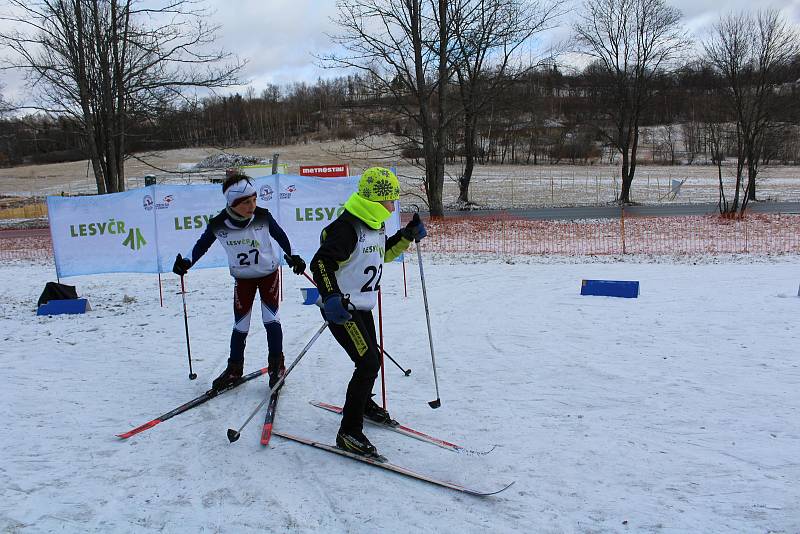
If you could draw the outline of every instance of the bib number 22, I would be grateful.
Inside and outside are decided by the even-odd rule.
[[[382,273],[382,264],[377,267],[373,266],[369,266],[364,270],[364,274],[369,275],[369,280],[361,287],[361,292],[367,292],[374,291],[378,290]]]

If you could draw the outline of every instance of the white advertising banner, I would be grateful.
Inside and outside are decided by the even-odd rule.
[[[327,178],[280,175],[278,179],[279,194],[278,203],[278,221],[289,237],[295,252],[309,262],[319,247],[319,241],[322,230],[341,214],[345,202],[357,188],[359,176],[340,178]],[[386,223],[387,237],[392,235],[400,228],[399,203],[397,209]]]
[[[210,219],[225,208],[225,199],[218,184],[174,186],[156,185],[122,193],[85,197],[48,197],[48,208],[58,277],[107,272],[171,272],[176,254],[188,255]],[[341,213],[343,204],[356,189],[359,177],[337,178],[333,179],[284,175],[270,175],[252,179],[258,195],[258,205],[269,209],[289,238],[294,252],[309,262],[318,248],[320,232]],[[195,268],[227,267],[226,253],[217,244],[212,246]],[[399,227],[399,214],[397,210],[387,223],[387,235],[393,235]]]
[[[147,194],[154,196],[153,212],[157,232],[158,272],[171,272],[177,253],[190,257],[191,249],[204,230],[209,220],[217,214],[225,205],[225,199],[219,184],[206,184],[208,185],[154,186],[146,188]],[[221,247],[212,246],[199,262],[196,268],[219,267],[227,265],[227,256]]]
[[[127,192],[107,195],[78,197],[71,198],[55,196],[47,198],[49,221],[57,273],[59,277],[85,274],[119,272],[157,272],[156,232],[152,212],[144,209],[145,195],[141,189]]]

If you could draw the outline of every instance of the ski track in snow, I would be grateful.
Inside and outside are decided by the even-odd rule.
[[[95,275],[67,279],[95,308],[85,315],[36,317],[34,304],[46,281],[55,279],[51,266],[21,262],[0,265],[0,336],[2,340],[0,414],[7,425],[0,435],[0,529],[4,532],[436,532],[800,532],[800,362],[797,357],[800,257],[669,262],[635,258],[553,262],[516,258],[466,260],[434,254],[425,269],[442,407],[433,411],[426,405],[435,395],[418,267],[407,263],[409,298],[404,298],[400,265],[388,265],[383,280],[385,349],[413,374],[407,378],[387,360],[388,408],[404,424],[473,449],[498,448],[487,456],[458,455],[378,428],[366,427],[367,435],[392,462],[449,480],[482,488],[517,480],[507,492],[481,499],[428,485],[274,437],[267,448],[259,444],[263,413],[256,414],[236,444],[229,444],[224,430],[239,427],[268,390],[262,377],[125,441],[114,436],[170,410],[205,391],[226,363],[230,335],[232,281],[224,268],[192,272],[185,278],[195,381],[189,382],[179,281],[164,274],[164,308],[160,307],[156,275]],[[307,404],[311,398],[341,404],[353,365],[326,331],[290,375],[277,411],[275,428],[333,443],[338,417]],[[321,323],[317,308],[300,305],[299,288],[310,284],[288,273],[283,281],[286,294],[281,310],[287,367]],[[632,279],[642,282],[638,300],[579,296],[581,278]],[[256,311],[246,349],[246,372],[266,365],[266,339]]]

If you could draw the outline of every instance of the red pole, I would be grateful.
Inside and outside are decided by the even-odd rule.
[[[387,411],[386,389],[383,352],[384,348],[384,339],[382,325],[382,305],[381,290],[379,286],[378,291],[378,301],[379,323],[379,335],[380,349],[381,371],[382,398],[383,404],[383,408]]]

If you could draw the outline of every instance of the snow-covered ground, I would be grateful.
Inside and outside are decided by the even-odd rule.
[[[288,532],[361,533],[388,532],[799,532],[800,520],[800,364],[798,346],[800,258],[650,264],[632,261],[600,263],[488,258],[477,262],[440,256],[425,264],[442,406],[432,411],[426,403],[435,397],[418,266],[408,263],[409,297],[404,299],[400,265],[389,265],[383,279],[387,352],[413,371],[408,378],[387,361],[388,409],[400,421],[474,449],[498,448],[482,457],[460,455],[380,429],[366,428],[374,444],[394,462],[458,482],[487,486],[516,480],[514,487],[494,497],[478,498],[435,487],[274,437],[266,449],[259,444],[261,414],[257,415],[234,445],[227,442],[226,428],[238,428],[267,392],[263,378],[122,442],[115,435],[147,421],[202,393],[226,362],[231,321],[231,281],[225,269],[191,272],[187,278],[190,335],[198,381],[188,381],[182,306],[176,276],[164,275],[164,308],[160,307],[155,275],[99,275],[67,279],[95,308],[85,315],[37,317],[33,307],[45,283],[56,278],[51,266],[18,262],[0,265],[0,330],[2,337],[0,405],[0,528],[4,532]],[[338,418],[307,404],[312,399],[341,403],[352,363],[326,332],[289,377],[279,405],[275,428],[333,443]],[[315,308],[300,305],[300,288],[308,282],[287,274],[282,312],[287,360],[291,361],[322,321]],[[638,300],[579,296],[581,278],[633,279],[642,282]],[[266,340],[255,317],[246,353],[246,370],[265,366]]]

